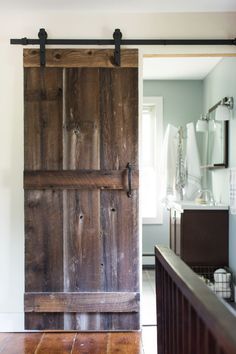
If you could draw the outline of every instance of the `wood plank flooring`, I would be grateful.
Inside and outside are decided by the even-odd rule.
[[[157,354],[157,329],[156,310],[155,287],[155,270],[143,270],[142,275],[142,299],[141,308],[142,330],[142,336],[143,354]]]
[[[52,333],[46,332],[48,333],[0,333],[0,353],[9,354],[70,354],[131,354],[140,354],[142,349],[141,340],[141,332],[131,332],[87,333],[78,333],[72,332],[68,333],[64,332]]]

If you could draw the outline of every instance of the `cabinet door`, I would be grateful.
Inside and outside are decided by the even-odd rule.
[[[182,228],[182,240],[183,244],[182,247],[181,258],[187,263],[191,265],[210,265],[217,266],[228,265],[228,211],[224,210],[185,210],[182,215],[183,219]]]

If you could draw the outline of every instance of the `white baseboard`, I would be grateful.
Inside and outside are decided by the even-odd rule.
[[[24,314],[23,312],[21,313],[0,313],[0,332],[20,332],[24,331]]]
[[[155,257],[153,256],[144,256],[146,257],[142,257],[142,264],[145,265],[155,265]]]

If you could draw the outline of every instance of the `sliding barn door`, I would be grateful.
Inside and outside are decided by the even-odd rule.
[[[114,65],[113,50],[67,50],[59,49],[46,51],[46,67],[39,67],[39,50],[24,50],[24,70],[25,168],[24,177],[25,201],[25,329],[102,330],[132,330],[139,329],[139,312],[138,187],[138,52],[134,50],[121,50],[121,68]],[[129,186],[131,181],[131,198],[127,193]],[[126,166],[131,163],[131,172]]]

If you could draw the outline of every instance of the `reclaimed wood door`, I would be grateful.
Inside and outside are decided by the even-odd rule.
[[[139,297],[138,181],[138,50],[121,50],[121,68],[114,65],[113,50],[50,49],[46,51],[46,67],[39,67],[39,50],[27,49],[24,53],[24,132],[25,160],[24,167],[25,211],[25,289],[24,304],[26,329],[99,330],[139,330]],[[132,198],[127,197],[128,181],[128,162],[132,167]]]

